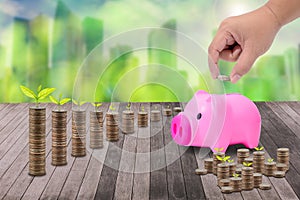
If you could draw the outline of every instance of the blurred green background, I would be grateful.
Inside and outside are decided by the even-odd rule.
[[[129,30],[147,27],[160,27],[181,32],[201,46],[206,51],[220,22],[225,18],[232,15],[238,15],[254,9],[266,2],[261,0],[249,0],[245,1],[227,0],[206,1],[202,0],[99,0],[88,0],[84,1],[64,0],[57,1],[51,0],[34,1],[30,0],[1,0],[0,5],[0,102],[23,102],[29,100],[20,93],[19,85],[24,85],[34,89],[40,85],[57,88],[57,94],[62,93],[66,96],[72,97],[75,81],[78,71],[91,51],[98,45],[109,38]],[[131,73],[131,77],[113,100],[122,101],[188,101],[196,90],[202,89],[209,90],[209,84],[206,80],[210,79],[208,70],[199,73],[187,62],[176,55],[177,48],[177,36],[157,33],[154,31],[147,36],[149,46],[156,43],[173,51],[171,52],[155,49],[136,51],[126,44],[116,44],[108,52],[110,58],[117,58],[110,62],[109,66],[101,66],[102,62],[94,63],[91,74],[99,68],[108,67],[99,79],[93,99],[86,99],[90,101],[111,101],[114,92],[120,81],[127,73]],[[251,71],[236,84],[224,83],[225,93],[240,93],[255,101],[300,100],[300,78],[299,43],[300,21],[296,20],[281,30],[270,50],[263,56],[258,59]],[[140,66],[147,64],[158,64],[170,69],[172,73],[166,73],[158,68],[146,72],[137,70]],[[150,82],[156,76],[161,76],[169,82],[176,85],[179,92],[175,92],[166,85]],[[229,74],[234,64],[221,61],[220,66],[222,74]],[[133,90],[126,90],[132,84],[140,83],[148,82]],[[87,80],[83,90],[93,88]],[[181,83],[184,79],[189,84],[189,90]],[[99,60],[105,60],[104,55],[99,55]],[[206,65],[207,61],[203,59],[202,64]],[[178,77],[183,79],[178,82]]]

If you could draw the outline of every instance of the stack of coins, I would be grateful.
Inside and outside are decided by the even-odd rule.
[[[169,108],[164,108],[163,111],[163,115],[168,117],[171,116],[172,116],[172,110]]]
[[[233,189],[232,187],[228,186],[224,187],[221,187],[221,192],[227,194],[228,194],[232,193]]]
[[[221,163],[217,165],[217,174],[218,184],[220,187],[220,180],[223,179],[228,179],[229,177],[229,167],[227,163]]]
[[[277,171],[282,171],[286,172],[287,170],[287,165],[282,163],[277,163],[276,166]]]
[[[273,176],[276,178],[281,178],[285,177],[285,172],[283,171],[274,171]]]
[[[118,141],[119,139],[119,129],[118,125],[119,121],[119,114],[115,112],[108,112],[106,115],[106,139],[109,141]]]
[[[99,111],[96,112],[92,111],[90,113],[90,148],[95,149],[102,148],[103,146],[103,112]]]
[[[55,166],[66,165],[67,163],[67,155],[66,157],[67,151],[67,133],[66,135],[67,127],[67,111],[52,111],[52,160],[51,164]]]
[[[245,190],[252,190],[254,186],[254,185],[253,168],[251,167],[243,167],[242,170],[242,189]]]
[[[206,169],[196,169],[195,172],[197,175],[206,175],[208,173]]]
[[[236,170],[236,163],[232,163],[234,162],[228,164],[229,166],[229,173],[230,177],[234,176],[232,175],[235,174]]]
[[[81,157],[86,155],[86,111],[73,111],[72,114],[72,151],[71,155],[75,157]]]
[[[236,168],[235,173],[241,175],[242,173],[242,168]]]
[[[213,154],[213,174],[216,175],[217,175],[217,165],[221,163],[223,162],[219,160],[218,161],[217,156],[219,156],[223,158],[224,158],[225,154],[226,153],[220,152],[216,152],[214,153]]]
[[[221,179],[219,182],[219,187],[223,187],[230,186],[230,179]]]
[[[247,159],[250,155],[249,149],[241,148],[243,149],[238,149],[237,152],[238,164],[243,164],[243,163],[246,157]]]
[[[139,111],[141,112],[138,112],[138,127],[147,127],[148,125],[148,113],[143,111]]]
[[[161,112],[158,110],[152,110],[151,113],[151,121],[155,122],[160,121],[161,117]]]
[[[134,131],[134,112],[130,110],[126,110],[122,112],[122,132],[126,134],[129,133],[133,133]]]
[[[260,184],[262,184],[262,174],[260,173],[255,173],[253,174],[254,184],[254,188],[259,188]]]
[[[287,165],[287,170],[289,170],[289,149],[287,148],[281,148],[277,149],[277,161],[278,163],[282,163]]]
[[[244,159],[244,162],[249,163],[253,163],[253,159],[254,158],[248,157]]]
[[[41,176],[46,174],[45,165],[46,138],[45,140],[46,134],[46,109],[44,108],[30,108],[29,111],[29,175],[36,176]]]
[[[259,188],[262,190],[267,190],[271,189],[271,185],[269,184],[260,184]]]
[[[212,158],[208,158],[204,160],[204,166],[208,173],[213,173],[213,159]]]
[[[238,177],[233,177],[231,178],[230,179],[230,185],[233,189],[233,192],[238,192],[242,190],[242,178]]]
[[[175,116],[181,112],[182,112],[182,108],[180,107],[174,107],[173,110],[174,117]]]
[[[264,169],[264,175],[267,176],[273,176],[274,172],[275,170],[276,172],[276,163],[274,162],[265,162]]]
[[[264,169],[265,157],[265,152],[261,151],[257,151],[253,153],[253,168],[255,173],[263,173]]]

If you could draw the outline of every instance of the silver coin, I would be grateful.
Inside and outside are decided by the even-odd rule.
[[[230,77],[226,75],[218,75],[217,79],[221,81],[230,81]]]

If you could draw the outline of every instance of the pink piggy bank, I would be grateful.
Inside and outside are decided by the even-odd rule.
[[[238,94],[228,94],[224,95],[214,94],[210,94],[204,91],[198,91],[186,106],[183,112],[180,113],[172,119],[171,128],[171,133],[174,141],[180,145],[189,146],[208,147],[213,151],[217,148],[223,148],[222,152],[225,152],[229,145],[238,144],[242,144],[249,148],[253,148],[258,146],[260,136],[261,124],[261,119],[260,114],[255,104],[247,98]]]

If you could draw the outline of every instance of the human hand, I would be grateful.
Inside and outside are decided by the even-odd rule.
[[[213,78],[215,78],[219,75],[218,60],[221,59],[232,62],[238,61],[237,62],[230,75],[231,83],[236,83],[239,79],[249,71],[257,58],[268,50],[281,26],[276,16],[270,8],[266,5],[256,10],[246,14],[225,19],[221,24],[214,39],[211,44],[208,51],[209,55],[209,67]]]

